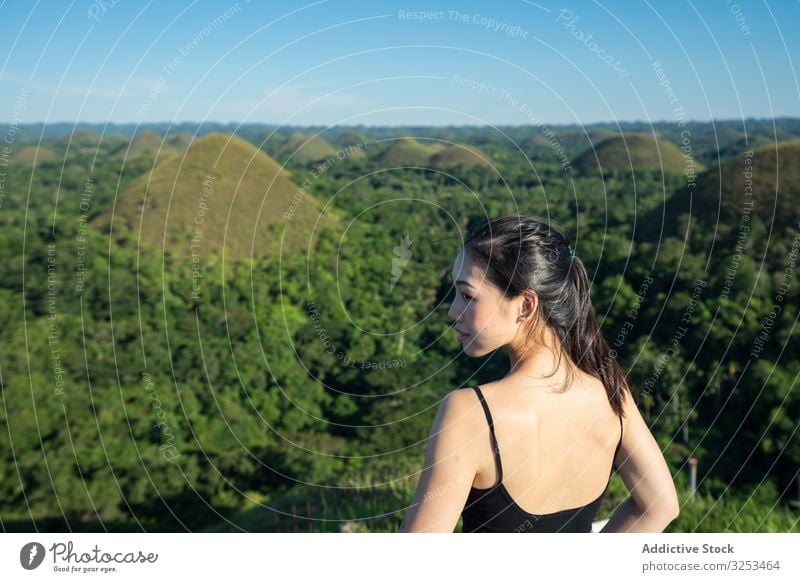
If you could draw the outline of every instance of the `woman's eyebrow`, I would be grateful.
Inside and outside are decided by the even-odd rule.
[[[461,279],[454,281],[454,285],[460,285],[458,284],[464,285],[471,288],[474,288],[470,283],[465,280]],[[448,273],[449,276],[452,281],[453,277],[452,273]]]

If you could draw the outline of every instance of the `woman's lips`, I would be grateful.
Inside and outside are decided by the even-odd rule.
[[[459,333],[458,337],[458,341],[460,342],[465,340],[468,336],[469,338],[469,334],[461,333]]]

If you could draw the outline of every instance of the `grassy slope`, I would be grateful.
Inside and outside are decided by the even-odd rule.
[[[488,155],[476,147],[461,145],[449,145],[437,142],[421,142],[412,138],[400,138],[391,142],[386,149],[379,154],[378,161],[384,165],[438,167],[436,168],[453,167],[459,165],[490,165],[494,163]]]
[[[782,264],[796,229],[796,208],[800,192],[800,140],[792,140],[752,150],[752,158],[748,160],[749,154],[743,152],[700,174],[693,192],[685,190],[674,193],[665,205],[643,219],[657,231],[656,225],[665,219],[665,235],[682,237],[687,228],[687,220],[691,214],[691,232],[699,236],[712,235],[715,242],[715,254],[732,253],[740,237],[740,224],[756,230],[743,231],[743,239],[753,256],[760,256],[769,242],[767,259]],[[745,196],[747,186],[752,188],[752,196]],[[749,168],[751,178],[743,173]],[[741,222],[746,215],[750,220]],[[761,226],[756,226],[756,218]]]
[[[458,145],[448,146],[448,147],[432,156],[430,160],[431,165],[435,167],[452,167],[460,165],[470,166],[481,165],[489,167],[495,164],[492,159],[488,154],[473,146]]]
[[[686,161],[680,149],[671,143],[661,140],[656,140],[651,136],[640,134],[628,134],[609,138],[603,141],[594,148],[586,151],[577,158],[574,165],[577,169],[587,174],[594,174],[601,170],[617,169],[622,170],[639,169],[661,170],[665,172],[682,173],[686,166]],[[699,165],[695,163],[695,172],[701,171]]]
[[[281,146],[281,150],[285,158],[292,156],[292,161],[296,162],[305,163],[313,162],[336,156],[336,149],[325,139],[319,136],[308,135],[298,132],[291,134]]]
[[[285,249],[290,250],[305,249],[310,231],[318,215],[320,204],[306,193],[289,220],[284,218],[284,212],[289,211],[299,188],[274,160],[250,144],[238,138],[213,132],[194,142],[185,153],[161,162],[149,173],[136,180],[118,199],[114,221],[114,231],[132,229],[139,232],[141,244],[169,251],[176,256],[189,257],[192,250],[189,237],[196,227],[201,230],[200,242],[194,251],[222,253],[223,243],[226,247],[226,259],[251,257],[251,247],[255,238],[254,256],[277,252],[280,241],[267,232],[267,224],[286,225]],[[108,231],[111,210],[98,218],[95,224]],[[206,179],[212,184],[211,193],[203,192]],[[140,218],[144,204],[144,219]]]

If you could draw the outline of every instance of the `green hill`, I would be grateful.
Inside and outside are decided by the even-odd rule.
[[[172,133],[168,133],[164,139],[165,143],[181,151],[185,150],[190,145],[194,138],[190,133],[182,131]]]
[[[226,261],[278,252],[280,241],[277,234],[269,233],[268,225],[274,225],[280,230],[286,227],[284,250],[306,249],[309,235],[321,209],[318,201],[306,193],[297,201],[299,188],[276,162],[254,146],[236,137],[217,133],[211,133],[193,142],[185,153],[161,162],[147,174],[136,179],[117,199],[112,231],[121,235],[132,230],[141,244],[183,257],[210,252],[222,253],[223,243],[226,248]],[[94,224],[106,232],[110,230],[112,215],[110,210],[96,218]],[[330,225],[330,219],[323,218],[320,225]]]
[[[367,154],[367,150],[370,139],[364,133],[356,131],[349,131],[340,135],[335,142],[340,149],[338,151],[350,159],[356,159],[365,158]]]
[[[43,162],[55,160],[57,158],[55,154],[51,149],[44,147],[29,146],[21,149],[12,157],[12,163],[26,167],[32,167]]]
[[[438,168],[448,168],[461,165],[466,166],[483,166],[490,167],[494,165],[492,158],[487,154],[476,147],[472,146],[455,144],[447,147],[441,151],[432,155],[430,159],[431,166]]]
[[[319,136],[309,135],[298,132],[294,132],[287,138],[281,146],[282,159],[288,160],[291,155],[292,162],[309,163],[320,161],[330,157],[336,157],[336,149],[326,140]]]
[[[112,155],[112,159],[119,160],[125,159],[130,160],[138,158],[146,158],[154,160],[162,161],[181,152],[183,148],[174,146],[166,142],[158,135],[151,131],[143,131],[136,134],[129,144],[124,144]]]
[[[378,162],[385,165],[400,166],[417,166],[439,168],[453,168],[459,166],[493,166],[494,162],[490,156],[477,147],[460,144],[448,144],[435,141],[428,141],[422,142],[413,138],[403,136],[392,141],[377,157]]]
[[[769,233],[771,224],[770,248],[780,254],[784,252],[777,247],[791,242],[797,225],[797,205],[800,198],[800,140],[791,140],[745,152],[700,175],[694,201],[696,206],[692,214],[705,222],[708,228],[716,230],[715,239],[735,242],[743,216],[749,216],[750,228],[755,228],[752,223],[757,219]]]
[[[699,175],[693,193],[684,188],[674,193],[664,206],[643,216],[642,232],[645,239],[654,239],[659,236],[662,220],[664,225],[663,235],[684,238],[688,229],[690,241],[699,252],[708,252],[713,243],[716,256],[746,251],[749,256],[759,257],[766,251],[767,265],[778,270],[784,262],[795,233],[797,224],[796,212],[797,202],[800,198],[800,140],[791,140],[753,150],[744,151]]]
[[[588,175],[595,175],[600,172],[610,170],[657,170],[673,173],[683,173],[687,165],[687,161],[679,148],[667,141],[656,139],[646,134],[624,134],[605,139],[594,148],[590,148],[578,157],[573,165],[579,171]],[[694,161],[694,168],[695,174],[703,169]]]
[[[369,141],[369,138],[364,133],[357,131],[347,131],[339,136],[335,141],[340,147],[344,148],[356,146],[360,143],[364,143]]]
[[[433,155],[440,152],[445,149],[444,145],[438,142],[428,143],[423,143],[411,137],[401,137],[391,141],[386,149],[379,154],[377,159],[381,164],[395,166],[428,166]]]

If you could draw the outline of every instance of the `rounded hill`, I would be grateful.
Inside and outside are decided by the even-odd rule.
[[[776,243],[781,236],[795,230],[797,225],[797,204],[800,199],[800,140],[792,140],[752,150],[747,150],[700,175],[695,196],[697,216],[708,222],[707,226],[717,231],[717,238],[729,238],[738,232],[738,226],[746,214],[754,218],[744,219],[748,222],[758,219],[769,233],[771,225],[773,233],[779,236],[771,242]]]
[[[791,140],[756,149],[745,151],[698,175],[694,190],[683,188],[672,195],[664,206],[651,211],[643,217],[641,239],[654,240],[662,235],[686,239],[700,252],[710,252],[712,247],[715,256],[745,252],[750,256],[759,257],[766,252],[766,261],[770,268],[781,269],[796,233],[797,221],[796,207],[800,194],[800,140]]]
[[[432,156],[446,148],[443,144],[437,142],[429,143],[423,143],[413,138],[407,137],[401,137],[391,141],[387,148],[379,154],[378,159],[381,164],[396,166],[427,166]]]
[[[693,167],[695,173],[701,171],[699,164],[691,159],[687,160],[679,148],[671,143],[646,134],[623,134],[605,139],[594,148],[586,151],[578,157],[573,165],[576,169],[585,174],[590,175],[601,173],[608,170],[654,170],[673,173],[683,173],[687,167]]]
[[[448,168],[458,166],[483,166],[490,167],[494,165],[492,158],[487,154],[476,147],[466,145],[454,144],[447,147],[441,151],[432,155],[430,159],[430,163],[433,167],[442,168]]]
[[[164,160],[181,152],[181,148],[176,147],[168,143],[155,133],[148,130],[137,132],[129,144],[122,144],[113,155],[113,159],[126,160],[141,158]]]
[[[118,198],[112,226],[111,210],[95,219],[94,224],[104,230],[122,234],[126,231],[134,231],[141,244],[183,257],[201,256],[205,253],[221,254],[224,246],[226,259],[246,258],[278,252],[280,247],[280,231],[285,230],[284,250],[305,249],[320,211],[320,204],[309,194],[301,191],[277,162],[249,143],[237,137],[216,133],[212,133],[194,141],[184,153],[160,162],[148,173],[136,179]],[[331,226],[331,218],[321,217],[319,226]]]
[[[288,162],[290,157],[292,162],[306,163],[317,162],[336,155],[336,149],[325,139],[318,135],[307,135],[300,132],[295,132],[288,136],[281,146],[281,153]]]

